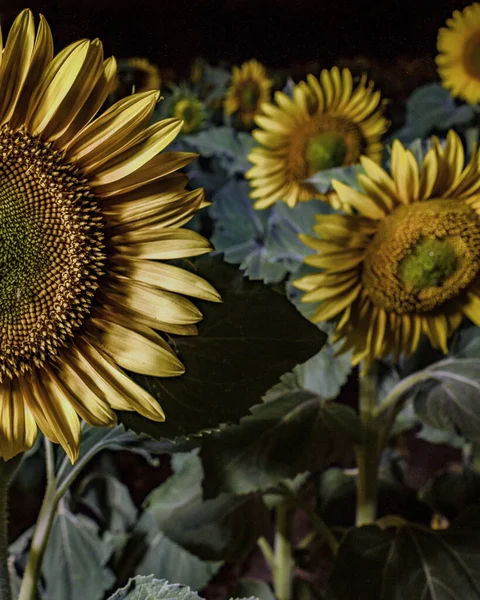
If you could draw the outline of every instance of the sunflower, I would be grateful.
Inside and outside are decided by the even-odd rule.
[[[267,75],[265,67],[255,59],[243,63],[240,67],[233,67],[231,84],[227,91],[227,93],[224,103],[224,108],[227,115],[236,115],[238,120],[245,128],[250,129],[253,125],[255,115],[259,113],[261,104],[270,100],[270,92],[273,82]]]
[[[426,335],[434,347],[448,353],[447,340],[466,315],[480,327],[480,174],[479,157],[476,147],[468,164],[464,167],[464,153],[459,136],[450,130],[444,149],[436,138],[432,138],[432,146],[420,164],[397,140],[393,142],[390,175],[368,158],[360,159],[367,174],[357,176],[365,194],[334,180],[333,185],[343,202],[350,204],[358,213],[354,215],[321,215],[313,229],[319,237],[301,236],[303,241],[317,253],[304,259],[306,263],[322,271],[296,280],[294,286],[305,292],[302,302],[321,302],[312,319],[316,322],[337,319],[334,340],[344,339],[343,351],[352,348],[354,364],[365,359],[367,366],[376,359],[392,354],[397,358],[402,354],[409,355],[415,351],[422,335]]]
[[[161,85],[161,77],[159,69],[147,59],[142,57],[132,57],[118,62],[117,75],[114,87],[112,91],[115,98],[120,99],[128,96],[134,93],[140,93],[153,90],[159,90]]]
[[[465,8],[462,12],[455,10],[451,18],[447,20],[447,27],[439,29],[437,47],[440,54],[436,57],[438,71],[444,87],[450,90],[453,96],[462,98],[469,103],[474,104],[480,102],[480,4],[475,3]]]
[[[162,109],[162,113],[166,115],[183,121],[182,133],[187,134],[200,130],[205,123],[207,116],[207,110],[203,102],[198,98],[194,92],[184,85],[177,86],[173,85],[171,87],[172,92],[170,97],[165,100]]]
[[[157,422],[165,419],[157,401],[127,376],[123,370],[162,377],[180,376],[185,369],[161,332],[192,335],[201,316],[195,305],[181,294],[218,301],[216,291],[201,278],[163,261],[202,254],[211,250],[208,242],[196,233],[181,228],[203,203],[203,190],[185,191],[186,177],[174,172],[193,159],[192,153],[159,153],[178,133],[182,124],[170,118],[146,127],[159,96],[157,91],[128,96],[95,118],[112,87],[117,73],[114,58],[104,59],[100,41],[80,40],[54,56],[50,29],[42,15],[36,30],[32,13],[25,9],[15,20],[3,50],[0,74],[0,363],[0,456],[6,460],[33,445],[39,427],[51,441],[61,444],[73,462],[79,452],[80,417],[94,426],[112,426],[116,420],[115,410],[131,410]]]
[[[357,163],[362,153],[380,163],[383,147],[380,140],[388,125],[388,121],[383,115],[384,104],[380,98],[380,92],[373,92],[373,82],[368,83],[365,75],[354,89],[352,76],[348,68],[341,71],[335,67],[330,70],[323,70],[319,80],[312,75],[295,86],[292,99],[280,91],[275,93],[276,104],[266,103],[262,105],[263,114],[255,117],[255,121],[260,128],[253,131],[253,136],[263,146],[255,147],[247,157],[254,166],[245,174],[254,189],[250,196],[255,200],[255,209],[267,208],[280,199],[292,207],[300,201],[306,201],[316,198],[324,200],[326,196],[318,192],[313,185],[304,180],[321,170]]]

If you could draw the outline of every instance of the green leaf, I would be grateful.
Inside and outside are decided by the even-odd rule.
[[[335,167],[317,172],[305,181],[311,184],[321,193],[326,193],[332,190],[332,180],[337,180],[357,190],[363,190],[358,182],[357,175],[364,172],[363,167],[359,164],[342,167]]]
[[[201,484],[203,477],[202,463],[194,451],[188,454],[177,454],[172,457],[172,465],[174,473],[167,481],[152,491],[143,504],[155,518],[158,526],[170,539],[185,549],[203,560],[217,561],[219,560],[242,561],[255,545],[258,538],[266,533],[270,524],[269,513],[261,497],[253,496],[237,496],[224,494],[212,500],[203,501]]]
[[[155,579],[154,576],[138,576],[130,580],[125,587],[120,589],[112,596],[107,600],[201,600],[197,593],[191,591],[189,587],[177,584],[169,584],[164,580]]]
[[[147,575],[152,574],[157,577],[164,577],[172,581],[178,581],[195,589],[202,589],[218,571],[223,563],[203,561],[169,539],[159,526],[154,515],[150,510],[146,508],[134,531],[132,542],[127,546],[126,553],[130,560],[135,559],[136,566],[134,572],[139,575]]]
[[[42,573],[45,579],[49,600],[102,600],[106,591],[115,583],[115,577],[111,571],[106,565],[110,558],[113,548],[100,537],[98,526],[90,519],[82,515],[73,515],[61,502],[53,524],[42,565]]]
[[[112,596],[107,600],[202,600],[198,594],[192,591],[188,586],[177,584],[169,584],[168,581],[156,579],[152,576],[138,576],[130,580],[125,587],[120,589]],[[255,598],[243,598],[237,600],[259,600]]]
[[[169,538],[204,560],[224,560],[230,562],[239,562],[244,560],[255,546],[259,537],[267,534],[270,527],[270,518],[269,511],[260,495],[252,495],[238,496],[231,494],[221,494],[220,496],[184,510],[180,510],[164,529]]]
[[[234,594],[241,596],[253,596],[262,600],[275,600],[275,597],[269,585],[264,581],[251,578],[242,578],[237,583],[234,590]]]
[[[243,132],[237,132],[234,128],[226,126],[220,127],[212,127],[205,131],[190,135],[184,136],[182,141],[186,143],[203,156],[209,158],[214,156],[218,157],[221,167],[226,170],[228,175],[242,174],[252,166],[246,157],[256,143],[250,134]]]
[[[202,490],[201,483],[203,476],[202,463],[196,452],[172,455],[172,467],[174,472],[166,481],[151,492],[144,501],[143,506],[148,509],[155,518],[159,527],[163,528],[180,513],[192,506],[198,505],[202,500]]]
[[[454,518],[463,510],[467,507],[480,501],[480,474],[468,468],[464,468],[462,471],[458,472],[453,471],[445,472],[435,476],[429,480],[420,493],[422,500],[430,506],[434,512],[438,512],[450,519]]]
[[[480,393],[480,359],[447,359],[430,366],[426,370],[430,375],[431,379],[415,388],[414,407],[417,415],[428,424],[434,427],[454,433],[461,433],[470,439],[480,439],[480,412],[478,408],[478,400]]]
[[[480,593],[478,574],[480,567],[480,552],[478,542],[480,531],[480,512],[477,505],[473,510],[469,510],[446,531],[439,533],[418,525],[406,523],[394,529],[383,530],[375,526],[367,526],[349,531],[342,544],[329,580],[335,600],[399,600],[403,599],[442,600],[478,600]]]
[[[200,324],[198,336],[175,338],[175,344],[187,372],[180,377],[172,378],[135,377],[136,381],[156,397],[164,408],[167,418],[166,423],[154,423],[135,413],[120,412],[120,419],[128,427],[156,438],[171,438],[193,434],[217,427],[221,423],[238,421],[285,372],[317,353],[324,344],[325,335],[301,316],[284,296],[259,283],[246,280],[236,268],[219,260],[208,258],[195,262],[199,274],[214,284],[222,295],[223,304],[199,302],[204,318]]]
[[[351,353],[346,353],[339,356],[334,356],[339,346],[327,343],[320,352],[302,364],[296,366],[292,372],[282,375],[280,382],[271,388],[264,397],[265,402],[279,397],[290,391],[305,390],[315,393],[327,400],[336,398],[342,386],[346,383],[348,376],[352,369],[351,362]]]
[[[209,498],[217,496],[219,492],[244,493],[266,489],[283,479],[292,477],[301,472],[322,468],[343,457],[361,436],[361,425],[358,416],[351,408],[329,402],[310,392],[297,391],[255,407],[252,415],[245,417],[239,425],[229,427],[205,440],[200,451],[205,473],[204,484],[204,495]]]

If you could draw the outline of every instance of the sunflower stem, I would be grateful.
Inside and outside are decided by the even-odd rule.
[[[358,469],[357,486],[357,498],[356,521],[357,526],[367,525],[372,523],[376,520],[377,504],[378,474],[380,456],[379,423],[375,417],[377,384],[377,369],[375,365],[360,376],[360,399],[359,403],[360,415],[363,426],[363,439],[361,444],[356,447],[356,456]]]
[[[275,596],[276,600],[290,600],[292,584],[294,563],[292,555],[292,550],[289,537],[290,519],[290,504],[287,502],[282,502],[276,508],[276,522],[274,548],[273,581]]]
[[[37,584],[40,572],[43,557],[51,529],[58,501],[56,497],[56,483],[54,465],[53,445],[45,436],[44,440],[46,459],[47,481],[46,490],[36,525],[31,544],[27,566],[23,577],[18,600],[35,600],[37,597]]]
[[[11,481],[21,461],[22,454],[20,454],[7,461],[0,459],[0,598],[3,600],[12,600],[8,563],[8,493]]]

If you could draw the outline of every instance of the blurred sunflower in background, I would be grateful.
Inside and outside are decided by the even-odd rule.
[[[324,69],[318,79],[312,75],[295,86],[292,98],[280,91],[275,92],[275,103],[263,103],[262,114],[255,117],[255,122],[261,128],[253,130],[253,136],[261,145],[254,148],[247,157],[254,166],[246,173],[253,188],[251,195],[257,209],[267,208],[277,201],[285,201],[291,208],[301,201],[307,201],[315,198],[326,199],[325,195],[318,192],[306,179],[321,170],[350,165],[358,162],[361,155],[365,155],[380,163],[383,151],[381,137],[388,127],[388,120],[383,116],[384,106],[379,91],[373,91],[373,84],[364,75],[355,88],[350,70],[334,68],[329,71]]]
[[[206,121],[208,112],[205,105],[194,92],[185,85],[170,85],[170,92],[166,97],[161,106],[161,113],[163,116],[170,117],[183,121],[182,133],[187,134],[198,131],[202,128]]]
[[[115,101],[124,98],[134,93],[140,93],[153,90],[160,90],[162,82],[160,72],[157,66],[156,66],[147,59],[142,57],[131,57],[131,58],[119,60],[117,68],[117,75],[114,88],[112,91]]]
[[[436,58],[439,73],[443,87],[449,89],[452,95],[463,99],[470,104],[474,104],[480,102],[480,4],[475,3],[465,8],[462,12],[456,10],[447,22],[447,27],[441,28],[438,34],[437,47],[439,54]]]
[[[366,174],[357,177],[365,192],[359,192],[339,182],[334,182],[334,187],[342,200],[356,211],[355,215],[320,215],[314,228],[317,237],[302,235],[301,239],[317,253],[305,258],[305,263],[321,270],[318,274],[307,275],[294,281],[294,286],[304,291],[303,302],[321,302],[311,320],[317,322],[337,319],[334,340],[345,339],[342,352],[352,348],[354,365],[363,359],[369,365],[377,358],[414,353],[423,334],[427,336],[434,347],[447,353],[447,340],[466,315],[480,327],[480,170],[478,153],[475,148],[468,164],[464,167],[464,152],[459,136],[450,130],[444,149],[436,138],[432,138],[433,145],[419,165],[412,153],[396,140],[392,145],[391,176],[369,158],[361,158]]]
[[[164,413],[154,398],[130,379],[122,369],[162,377],[180,376],[185,369],[164,337],[155,330],[180,334],[194,334],[202,313],[182,294],[217,301],[218,293],[197,275],[160,261],[209,253],[209,241],[182,227],[203,203],[203,190],[185,191],[186,176],[174,172],[195,158],[191,153],[159,153],[177,136],[182,124],[172,118],[147,126],[159,96],[158,90],[129,96],[95,117],[115,83],[116,65],[113,57],[105,60],[99,40],[74,42],[54,57],[51,30],[42,15],[36,30],[32,13],[26,9],[15,19],[3,51],[0,79],[0,419],[0,456],[6,460],[34,444],[38,426],[51,441],[61,444],[73,462],[78,454],[80,435],[79,416],[94,426],[112,426],[116,420],[115,410],[137,411],[151,420],[164,421]]]
[[[234,115],[240,125],[247,129],[251,129],[254,124],[254,117],[259,113],[262,103],[269,101],[270,97],[270,92],[273,82],[268,76],[265,67],[254,58],[244,63],[239,67],[234,66],[232,72],[232,79],[224,103],[224,108],[226,115]]]

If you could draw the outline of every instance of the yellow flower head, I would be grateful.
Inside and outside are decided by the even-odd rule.
[[[450,131],[444,149],[436,138],[432,138],[432,146],[420,166],[411,152],[395,140],[392,150],[390,175],[368,158],[362,157],[361,161],[366,173],[358,176],[365,193],[359,192],[339,182],[334,182],[334,187],[343,202],[351,206],[358,214],[318,216],[314,230],[319,237],[301,236],[302,240],[317,253],[304,259],[306,263],[321,270],[318,274],[307,275],[295,281],[294,285],[305,292],[302,302],[321,302],[312,319],[317,322],[336,319],[335,340],[344,339],[343,351],[353,349],[353,363],[365,359],[368,365],[377,358],[414,353],[422,335],[426,335],[434,347],[448,353],[447,340],[465,315],[480,326],[480,170],[478,154],[476,148],[468,164],[464,167],[464,152],[459,136]]]
[[[355,88],[349,69],[340,70],[335,67],[330,70],[323,70],[319,80],[312,75],[295,86],[292,99],[282,92],[275,92],[275,103],[262,104],[263,115],[257,116],[254,121],[261,127],[253,131],[253,136],[262,146],[253,148],[248,158],[254,165],[246,174],[254,189],[250,196],[255,200],[255,208],[260,209],[266,208],[281,200],[293,207],[300,201],[307,201],[314,198],[325,199],[306,179],[318,171],[357,163],[363,153],[378,163],[381,159],[383,148],[381,137],[388,127],[388,121],[383,115],[384,104],[380,100],[380,92],[373,92],[373,84],[364,76]]]
[[[266,70],[264,66],[254,59],[242,64],[241,67],[233,67],[231,84],[228,90],[224,103],[224,107],[226,115],[231,115],[235,114],[240,122],[245,128],[250,129],[253,125],[255,115],[259,113],[261,104],[270,100],[270,92],[272,85],[272,80],[268,78]]]
[[[462,12],[455,10],[451,18],[447,20],[447,27],[439,29],[437,45],[439,54],[436,58],[439,73],[443,86],[451,91],[452,96],[459,97],[472,104],[480,102],[480,4],[475,3],[465,8]]]
[[[183,121],[182,132],[188,134],[200,130],[204,124],[207,116],[206,106],[187,86],[181,85],[179,86],[171,86],[172,90],[172,96],[166,101],[165,114],[179,120]]]
[[[185,191],[186,177],[175,172],[195,157],[189,153],[159,153],[177,136],[182,123],[170,118],[147,127],[159,95],[156,91],[128,96],[96,116],[111,90],[117,73],[114,58],[105,59],[100,41],[76,41],[54,57],[51,31],[42,16],[36,30],[32,13],[25,9],[15,20],[3,50],[0,77],[0,456],[6,460],[34,444],[38,426],[49,439],[62,445],[72,461],[77,457],[80,438],[79,416],[94,426],[111,426],[116,422],[115,410],[133,410],[152,420],[163,421],[164,413],[154,398],[130,379],[122,369],[162,377],[180,376],[185,369],[161,332],[193,334],[201,313],[183,294],[218,301],[218,294],[203,279],[161,261],[202,254],[210,250],[209,243],[197,234],[181,228],[203,203],[203,190]]]

